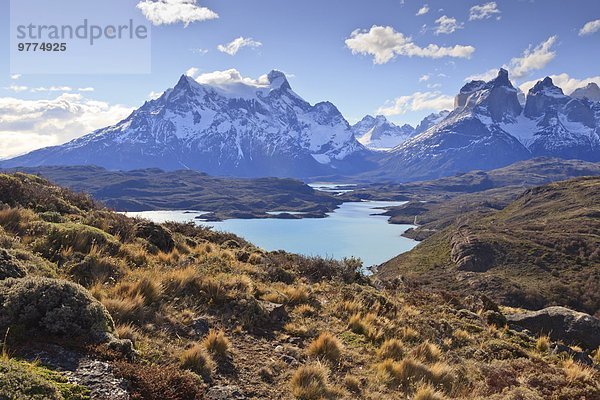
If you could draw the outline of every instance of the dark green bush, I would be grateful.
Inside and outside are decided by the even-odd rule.
[[[11,278],[21,278],[26,276],[26,271],[22,264],[10,253],[4,249],[0,249],[0,280]]]
[[[0,282],[0,330],[3,332],[11,326],[21,327],[33,333],[41,334],[46,333],[67,336],[75,336],[84,338],[88,341],[106,340],[107,334],[114,331],[114,323],[108,312],[102,304],[92,297],[86,289],[79,285],[63,280],[27,277],[19,279],[10,278]]]

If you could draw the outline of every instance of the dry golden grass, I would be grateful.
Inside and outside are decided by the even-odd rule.
[[[356,313],[350,317],[348,324],[349,329],[353,332],[357,334],[368,335],[374,328],[374,322],[376,319],[376,314],[371,313],[364,315],[360,313]]]
[[[316,315],[316,311],[315,308],[307,304],[303,304],[296,307],[295,307],[294,311],[301,315],[305,317],[308,317]]]
[[[38,219],[37,215],[32,211],[28,209],[14,208],[7,208],[3,209],[0,209],[0,225],[7,231],[21,235],[24,234],[30,222]]]
[[[345,388],[349,391],[354,394],[360,394],[361,392],[361,382],[357,377],[350,375],[345,375],[343,383]]]
[[[307,325],[301,322],[297,321],[292,321],[294,322],[290,322],[286,323],[283,327],[285,331],[292,335],[303,337],[311,336],[312,331],[311,330]]]
[[[427,383],[436,386],[440,386],[450,390],[453,383],[453,377],[452,368],[444,364],[439,363],[429,367],[416,360],[410,358],[406,358],[399,362],[395,362],[389,358],[375,365],[376,374],[382,381],[391,386],[400,386],[407,387],[419,383]]]
[[[568,359],[563,362],[563,370],[569,382],[572,383],[579,381],[582,382],[590,382],[594,377],[595,373],[593,369],[578,363],[571,359]]]
[[[548,336],[544,335],[537,338],[535,346],[537,351],[541,353],[545,353],[548,352],[550,344],[550,340]]]
[[[286,303],[292,305],[297,305],[306,303],[309,301],[310,295],[308,288],[301,286],[289,286],[284,289],[283,293],[284,293],[286,299]]]
[[[437,391],[429,385],[422,385],[417,388],[413,400],[445,400],[448,398],[442,393]]]
[[[329,390],[328,385],[329,370],[322,364],[317,362],[315,363],[307,364],[299,367],[292,376],[290,383],[292,393],[297,399],[304,400],[316,400],[324,398],[327,394]]]
[[[225,335],[225,334],[222,330],[216,331],[218,330],[211,329],[205,338],[203,339],[202,344],[209,352],[220,357],[226,356],[229,352],[231,344],[229,340]]]
[[[473,339],[472,335],[467,331],[463,329],[455,329],[452,335],[455,343],[464,344],[470,343]]]
[[[342,346],[340,342],[336,337],[329,333],[323,332],[314,340],[309,345],[307,351],[310,356],[327,361],[333,364],[337,364],[341,358],[342,350]]]
[[[132,297],[125,297],[103,298],[102,302],[111,315],[117,322],[124,323],[141,323],[145,318],[146,311],[144,306],[145,304],[144,298],[140,295],[136,295]]]
[[[159,302],[162,294],[162,285],[159,277],[155,274],[148,276],[144,276],[140,279],[131,285],[129,292],[130,296],[139,295],[143,297],[146,305],[153,304]]]
[[[378,357],[382,359],[390,359],[398,361],[404,357],[404,345],[400,340],[396,339],[389,339],[385,341],[380,347],[377,352]]]
[[[124,339],[128,339],[135,343],[139,338],[141,333],[139,329],[134,325],[130,323],[125,324],[117,324],[115,328],[116,328],[116,332],[119,338]]]
[[[412,354],[415,359],[425,362],[430,362],[430,363],[438,361],[442,356],[442,352],[440,348],[435,344],[428,342],[430,341],[425,341],[412,350]]]
[[[594,362],[600,364],[600,348],[599,346],[593,354],[592,357]]]
[[[410,327],[402,327],[401,332],[402,339],[407,342],[414,342],[419,340],[420,336],[420,334],[414,329]]]
[[[210,354],[206,351],[205,347],[199,344],[196,344],[191,347],[183,351],[179,358],[181,367],[197,373],[205,378],[210,378],[215,368],[215,364]]]

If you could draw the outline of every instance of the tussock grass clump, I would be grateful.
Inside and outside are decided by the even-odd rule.
[[[307,317],[312,316],[316,314],[316,309],[313,307],[307,304],[303,304],[298,306],[293,310],[299,314],[305,317]]]
[[[550,340],[548,335],[544,335],[537,338],[535,346],[537,351],[541,353],[547,353],[549,349],[550,344]]]
[[[403,344],[400,340],[394,339],[385,340],[376,353],[382,359],[392,359],[397,361],[401,360],[404,356],[404,348]]]
[[[309,344],[307,351],[309,355],[334,364],[338,363],[341,357],[342,350],[342,346],[339,340],[333,335],[324,331],[314,340]]]
[[[230,347],[231,343],[222,330],[217,331],[217,330],[212,329],[202,341],[202,345],[211,353],[220,357],[225,357],[229,352]]]
[[[310,297],[310,292],[306,287],[300,286],[294,287],[287,287],[283,290],[286,299],[286,303],[292,305],[296,305],[303,304],[308,302]]]
[[[442,393],[437,391],[429,385],[423,385],[418,387],[412,400],[445,400],[448,398]]]
[[[444,387],[447,391],[451,389],[454,379],[451,367],[444,364],[439,363],[429,367],[416,360],[410,358],[406,358],[399,362],[388,359],[376,364],[375,368],[379,378],[391,386],[400,386],[407,387],[410,385],[418,383],[427,383],[436,386]]]
[[[471,342],[473,338],[469,332],[463,329],[457,329],[452,333],[453,341],[459,344],[467,344]]]
[[[324,398],[327,394],[329,390],[328,385],[329,370],[322,364],[318,362],[301,366],[294,372],[290,382],[292,394],[298,399],[303,400],[316,400]]]
[[[102,299],[102,303],[106,308],[115,320],[121,323],[142,323],[146,318],[145,299],[140,295],[136,295],[134,296],[115,297],[111,298],[105,297]]]
[[[183,351],[180,357],[180,365],[182,368],[190,370],[200,375],[206,379],[210,379],[211,376],[215,368],[215,363],[212,358],[203,345],[199,344],[196,344],[191,347]]]
[[[371,313],[364,315],[360,313],[356,313],[350,317],[348,324],[349,329],[353,332],[357,334],[366,335],[374,329],[374,322],[376,318],[376,315]]]
[[[129,288],[128,292],[131,297],[139,296],[143,297],[145,305],[150,305],[159,302],[162,295],[162,284],[158,276],[146,276],[148,275],[142,277],[137,281],[132,284]]]
[[[578,363],[571,359],[566,359],[563,363],[562,367],[567,379],[570,383],[578,382],[591,382],[594,378],[595,373],[593,369],[587,366]]]
[[[357,377],[350,375],[346,375],[344,378],[343,384],[345,388],[349,391],[354,394],[360,394],[361,390],[361,381]]]
[[[96,252],[93,252],[85,257],[82,262],[75,264],[70,268],[69,272],[74,279],[81,284],[87,286],[91,285],[96,282],[102,283],[112,278],[116,280],[124,275],[126,267],[121,260],[107,256],[103,256]]]
[[[6,231],[20,235],[25,234],[30,223],[38,219],[34,212],[28,209],[16,208],[6,208],[4,209],[0,209],[0,224]]]
[[[430,341],[425,341],[415,348],[412,352],[412,354],[415,358],[424,362],[435,362],[439,360],[442,356],[442,352],[440,348],[435,344],[428,342]]]
[[[420,334],[414,329],[410,327],[403,327],[401,330],[401,335],[403,340],[409,342],[414,342],[419,340],[420,336]]]
[[[124,339],[128,339],[135,343],[138,339],[141,333],[139,329],[130,323],[125,324],[116,324],[116,332],[119,338]]]

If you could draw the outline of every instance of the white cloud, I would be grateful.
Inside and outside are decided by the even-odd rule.
[[[491,69],[483,73],[471,75],[465,78],[465,81],[471,81],[476,80],[489,81],[493,79],[497,76],[498,72],[498,69]]]
[[[416,14],[416,16],[421,16],[427,14],[430,10],[430,9],[426,3],[424,6],[420,8]]]
[[[591,77],[582,79],[578,79],[570,77],[567,73],[563,73],[556,75],[550,75],[555,85],[563,89],[564,93],[571,94],[575,90],[593,82],[600,85],[600,76]],[[539,79],[533,80],[525,82],[519,85],[520,89],[526,94],[537,82],[544,78]]]
[[[21,92],[29,90],[29,87],[27,86],[11,84],[9,87],[7,87],[3,88],[14,92]]]
[[[552,49],[557,39],[557,36],[552,36],[532,49],[531,45],[524,51],[521,57],[513,58],[508,64],[504,64],[502,67],[508,70],[512,79],[518,79],[526,77],[533,71],[544,68],[549,62],[555,58],[556,54]],[[466,77],[464,81],[479,80],[488,81],[496,77],[498,73],[498,69],[494,68],[480,74],[476,74]]]
[[[411,95],[399,97],[392,101],[388,101],[385,105],[379,108],[375,113],[387,116],[401,115],[411,111],[416,111],[431,110],[438,111],[446,109],[452,109],[454,106],[454,96],[445,95],[437,91],[435,92],[416,92]]]
[[[218,14],[207,8],[197,5],[197,0],[143,0],[138,3],[136,7],[141,10],[145,17],[154,25],[173,24],[181,22],[187,27],[192,22],[209,20],[219,18]]]
[[[217,45],[217,49],[222,52],[234,56],[242,47],[252,47],[254,48],[262,46],[262,43],[249,38],[240,37],[235,39],[229,43],[225,45]]]
[[[42,147],[60,144],[103,127],[113,124],[127,116],[134,109],[121,105],[112,105],[105,102],[88,99],[79,94],[63,94],[54,99],[48,100],[25,100],[8,97],[0,98],[0,157],[4,158],[18,155]]]
[[[410,37],[404,36],[404,34],[397,32],[390,26],[378,26],[374,25],[368,31],[358,29],[352,32],[349,38],[345,40],[346,46],[351,50],[353,54],[364,54],[372,55],[374,64],[383,64],[388,62],[397,56],[437,58],[447,57],[468,58],[472,55],[475,50],[473,46],[456,45],[452,47],[441,47],[434,44],[430,44],[425,47],[421,47],[414,43]]]
[[[437,25],[435,29],[435,34],[450,34],[454,32],[459,29],[462,29],[464,26],[464,24],[460,23],[454,18],[443,15],[435,21]]]
[[[82,88],[78,88],[77,91],[82,92],[93,92],[95,89],[92,87],[84,87]]]
[[[162,92],[158,92],[152,91],[148,94],[147,99],[150,100],[155,100],[159,98],[163,93]]]
[[[204,55],[208,53],[209,51],[208,49],[198,48],[191,48],[190,51],[197,54]]]
[[[496,2],[489,2],[484,4],[471,7],[469,15],[469,21],[477,20],[481,20],[488,19],[496,15],[499,20],[501,12],[497,7]]]
[[[49,87],[39,87],[33,88],[32,87],[31,92],[69,92],[74,90],[71,87],[67,86],[51,86]]]
[[[424,82],[429,80],[430,79],[430,75],[428,74],[424,74],[426,75],[422,75],[419,79],[419,82]]]
[[[187,75],[194,78],[198,83],[216,86],[223,86],[238,83],[255,86],[266,86],[269,84],[267,75],[263,75],[256,79],[247,77],[243,77],[239,71],[235,69],[232,69],[220,71],[216,71],[200,74],[198,68],[190,68],[186,74]]]
[[[13,80],[15,80],[19,79],[19,78],[23,75],[19,74],[14,74],[9,77]]]
[[[598,19],[586,23],[580,30],[579,33],[580,36],[589,35],[594,33],[600,30],[600,19]]]
[[[523,53],[522,57],[513,58],[508,65],[508,69],[514,78],[518,79],[527,75],[532,71],[544,68],[549,62],[555,58],[556,52],[552,50],[552,46],[556,43],[557,36],[551,36],[545,41],[541,43],[533,49],[530,45]]]

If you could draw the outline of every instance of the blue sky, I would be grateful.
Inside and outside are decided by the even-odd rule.
[[[158,11],[154,0],[142,0],[145,4],[136,8],[140,0],[119,0],[130,6],[132,14],[146,16],[152,26],[151,74],[95,74],[92,67],[87,74],[11,74],[9,58],[0,58],[0,157],[5,157],[43,146],[60,143],[115,121],[148,99],[152,92],[161,92],[175,84],[181,74],[193,67],[195,76],[210,72],[235,69],[244,77],[257,78],[275,68],[286,72],[295,91],[311,103],[326,100],[333,102],[351,123],[369,113],[384,112],[393,122],[415,124],[427,114],[449,106],[452,98],[469,76],[490,76],[490,71],[505,66],[517,73],[516,83],[522,85],[548,75],[555,75],[567,92],[591,80],[600,80],[600,0],[428,0],[301,0],[161,0],[164,12]],[[1,47],[4,55],[9,53],[9,1],[3,0],[0,6]]]

